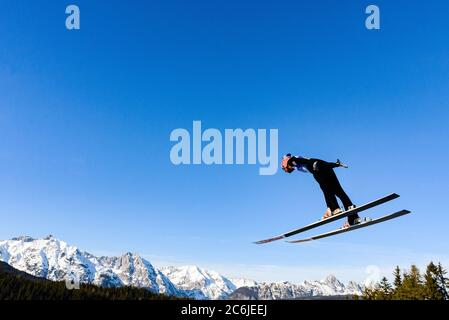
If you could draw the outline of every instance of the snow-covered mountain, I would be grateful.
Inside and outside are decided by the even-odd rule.
[[[68,278],[78,280],[82,283],[89,283],[107,287],[122,286],[133,286],[146,288],[153,292],[179,296],[183,295],[166,276],[137,254],[127,253],[119,257],[97,257],[89,253],[80,251],[78,248],[49,236],[41,239],[34,239],[30,237],[20,237],[0,242],[0,260],[5,262],[17,269],[28,273],[34,276],[46,278],[55,281],[62,281]]]
[[[214,271],[208,271],[195,266],[186,266],[184,267],[164,267],[160,269],[176,286],[186,292],[188,296],[197,299],[225,299],[233,292],[240,287],[245,286],[255,286],[256,282],[244,279],[230,279],[223,276]]]
[[[249,286],[240,288],[234,292],[229,297],[230,299],[245,300],[274,300],[297,299],[320,296],[347,296],[360,295],[362,291],[362,287],[354,282],[349,282],[347,286],[337,280],[334,276],[331,275],[320,281],[310,282],[306,281],[300,284],[295,284],[288,282],[260,283],[254,286]]]
[[[215,272],[202,269],[196,266],[174,267],[164,267],[159,270],[148,261],[136,254],[127,253],[119,257],[99,257],[83,251],[51,236],[38,239],[24,236],[8,240],[0,241],[0,260],[19,270],[35,276],[57,281],[68,279],[77,279],[82,283],[89,283],[107,287],[124,286],[133,286],[147,289],[156,293],[199,299],[247,299],[251,298],[264,299],[293,299],[312,296],[329,296],[361,294],[362,287],[352,282],[345,286],[332,275],[321,281],[293,284],[288,282],[270,283],[259,283],[246,279],[234,279],[225,277]]]

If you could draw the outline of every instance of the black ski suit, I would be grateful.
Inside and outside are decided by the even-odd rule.
[[[343,189],[333,169],[340,166],[338,163],[331,163],[319,159],[296,157],[292,157],[290,160],[292,165],[296,167],[304,167],[310,172],[319,184],[324,196],[327,205],[332,212],[339,207],[336,196],[342,201],[345,211],[353,204],[348,196]],[[355,219],[359,218],[358,214],[353,214],[348,217],[348,222],[352,225]]]

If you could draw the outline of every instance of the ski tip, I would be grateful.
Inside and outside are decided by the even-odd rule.
[[[282,235],[283,236],[280,236],[272,238],[261,240],[253,242],[255,244],[259,244],[257,245],[269,243],[275,241],[280,240],[286,237]]]

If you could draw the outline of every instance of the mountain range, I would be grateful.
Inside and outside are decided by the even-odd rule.
[[[22,236],[13,239],[0,241],[0,260],[19,270],[36,277],[44,278],[54,281],[62,281],[68,279],[104,287],[113,287],[130,286],[147,289],[152,292],[179,297],[184,297],[203,300],[228,299],[258,299],[262,300],[283,299],[296,299],[323,296],[341,296],[360,295],[363,287],[351,281],[346,286],[331,275],[321,281],[305,282],[298,284],[287,282],[258,282],[247,279],[236,279],[226,277],[216,272],[203,269],[196,266],[185,266],[179,267],[169,266],[158,269],[138,254],[129,252],[117,257],[96,256],[51,236],[36,239],[26,236]]]

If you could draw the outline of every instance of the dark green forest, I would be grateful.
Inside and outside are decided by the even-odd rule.
[[[449,300],[449,280],[446,276],[448,272],[442,267],[441,263],[435,264],[431,261],[428,265],[423,275],[416,265],[412,265],[409,270],[402,270],[398,267],[394,270],[392,283],[385,277],[378,283],[372,287],[364,289],[363,296],[363,300]]]
[[[178,298],[153,293],[145,289],[130,287],[104,288],[93,285],[81,284],[80,289],[74,290],[67,289],[65,282],[57,282],[35,277],[17,270],[6,264],[0,262],[0,300],[173,300]],[[435,264],[431,261],[423,274],[414,264],[409,270],[402,270],[397,266],[393,273],[393,281],[391,282],[385,277],[375,285],[364,289],[362,297],[354,297],[355,299],[372,300],[449,300],[449,281],[446,270],[442,267],[441,263]]]
[[[66,282],[57,282],[51,281],[41,278],[37,278],[15,269],[6,264],[1,263],[0,268],[0,300],[160,300],[175,299],[177,298],[151,293],[149,290],[130,287],[108,288],[104,288],[93,285],[80,284],[80,289],[74,290],[66,289]]]

